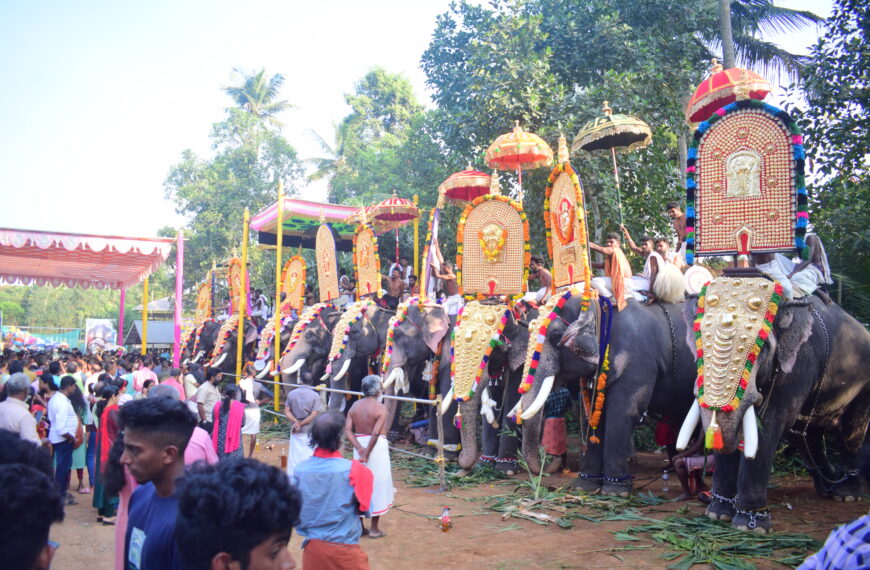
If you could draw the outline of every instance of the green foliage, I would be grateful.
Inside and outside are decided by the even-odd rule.
[[[812,49],[805,73],[805,86],[808,105],[805,109],[788,108],[798,119],[804,132],[809,162],[816,176],[810,195],[811,221],[825,245],[833,271],[842,276],[842,305],[864,323],[870,322],[870,254],[870,180],[867,157],[870,152],[870,55],[866,48],[870,26],[870,8],[866,3],[852,0],[839,0],[835,4],[824,35]],[[830,292],[837,298],[840,288]]]
[[[295,150],[270,119],[275,112],[287,107],[287,103],[276,99],[283,79],[278,75],[266,80],[262,71],[244,80],[241,86],[226,89],[241,108],[228,108],[225,120],[213,125],[211,136],[214,155],[207,158],[200,157],[190,150],[183,151],[180,162],[172,166],[164,184],[166,198],[172,200],[177,212],[187,217],[185,256],[185,289],[190,292],[195,284],[203,279],[213,262],[224,263],[241,245],[243,212],[246,207],[253,214],[276,200],[278,182],[283,180],[286,195],[296,194],[296,182],[302,177],[302,169]],[[256,249],[252,238],[249,253],[252,287],[264,286],[269,289],[274,280],[274,265],[263,251]],[[185,295],[185,302],[192,306],[194,295]],[[169,265],[174,266],[174,256],[170,256]],[[174,229],[164,232],[174,234]]]

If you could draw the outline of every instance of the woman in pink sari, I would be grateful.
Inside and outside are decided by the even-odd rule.
[[[228,457],[243,457],[243,452],[241,441],[241,430],[245,420],[245,405],[238,400],[240,391],[235,384],[226,384],[222,390],[222,400],[215,404],[213,417],[214,425],[212,432],[212,441],[219,460],[223,460]]]

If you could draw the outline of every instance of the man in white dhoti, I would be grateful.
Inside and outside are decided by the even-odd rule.
[[[540,287],[537,291],[530,291],[522,298],[527,302],[533,303],[539,306],[545,304],[550,297],[552,292],[552,275],[543,265],[543,260],[539,257],[534,256],[530,258],[529,274],[530,278],[534,278],[538,280]]]
[[[370,529],[366,530],[363,523],[363,533],[374,539],[382,537],[386,534],[379,527],[380,516],[385,515],[393,503],[394,491],[385,422],[387,414],[386,407],[377,400],[382,390],[382,382],[380,376],[370,375],[362,379],[361,389],[365,397],[354,403],[348,413],[345,428],[345,435],[354,447],[354,458],[364,464],[372,471],[374,478],[370,510],[372,519]]]
[[[752,260],[755,267],[760,271],[772,279],[778,282],[782,287],[784,300],[790,301],[794,299],[795,293],[793,285],[790,276],[794,270],[794,266],[793,262],[783,255],[779,253],[772,254],[768,253],[764,254],[752,254]],[[798,296],[803,296],[802,292],[798,292]]]
[[[444,303],[445,308],[450,316],[454,316],[458,314],[460,308],[465,304],[459,292],[457,278],[450,263],[442,263],[440,271],[436,273],[436,277],[441,280],[444,292],[447,298]]]
[[[805,238],[807,250],[807,259],[802,261],[795,266],[789,277],[793,286],[807,295],[815,293],[827,304],[831,304],[832,300],[824,289],[825,285],[833,284],[829,264],[823,244],[817,235],[808,232]]]
[[[663,257],[655,250],[653,237],[643,236],[640,240],[640,247],[634,242],[625,226],[620,226],[631,250],[645,258],[644,268],[641,274],[632,276],[627,282],[635,298],[640,301],[644,301],[648,304],[654,301],[655,297],[652,293],[656,278],[666,263]]]
[[[308,385],[302,385],[289,391],[285,404],[284,413],[291,425],[291,429],[288,454],[287,473],[292,479],[296,466],[313,455],[313,449],[310,445],[310,425],[321,409],[321,399],[317,391]]]

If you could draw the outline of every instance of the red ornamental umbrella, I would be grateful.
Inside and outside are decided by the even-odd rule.
[[[739,99],[750,99],[763,100],[771,90],[769,82],[753,71],[739,68],[731,68],[723,71],[723,67],[713,58],[712,63],[711,75],[700,84],[689,101],[686,110],[686,117],[688,121],[696,123],[706,121],[717,110]]]
[[[522,168],[529,169],[552,165],[553,159],[553,152],[549,145],[537,135],[524,131],[517,121],[512,132],[501,135],[490,145],[485,154],[485,163],[491,168],[507,170],[517,170],[519,181],[519,201],[522,202]]]
[[[409,200],[399,197],[394,193],[391,197],[370,208],[368,211],[373,216],[375,220],[395,224],[396,238],[396,261],[398,264],[399,258],[398,227],[420,217],[420,210]]]
[[[471,202],[476,198],[489,192],[491,176],[483,172],[472,170],[469,165],[468,169],[450,175],[439,187],[439,195],[456,202]]]

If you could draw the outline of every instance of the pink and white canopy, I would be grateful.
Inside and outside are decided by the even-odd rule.
[[[38,231],[0,228],[0,282],[30,284],[105,289],[121,289],[137,284],[161,265],[166,260],[175,238],[136,238]]]

